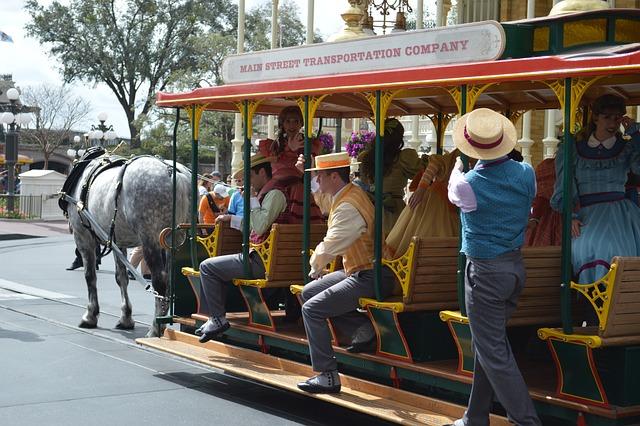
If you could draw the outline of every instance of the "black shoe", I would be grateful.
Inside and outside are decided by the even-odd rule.
[[[143,274],[143,278],[146,280],[151,280],[151,274]]]
[[[377,340],[374,336],[374,338],[364,342],[356,342],[351,344],[350,346],[346,347],[346,350],[351,353],[372,353],[376,351],[377,347]]]
[[[203,331],[201,337],[200,335],[199,342],[201,343],[205,343],[212,339],[216,338],[222,334],[231,327],[229,322],[224,322],[221,326],[209,332],[205,332]]]
[[[99,263],[96,263],[96,265],[95,269],[98,270],[99,270]]]
[[[130,280],[134,280],[136,279],[134,275],[129,271],[127,271],[127,275],[129,279]]]
[[[71,271],[84,266],[81,258],[76,258],[68,268],[65,269]]]

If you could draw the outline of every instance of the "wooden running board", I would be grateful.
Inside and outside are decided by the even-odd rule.
[[[340,394],[331,395],[323,394],[309,394],[298,389],[296,384],[314,375],[310,366],[251,350],[240,348],[215,341],[200,345],[196,336],[167,328],[163,338],[136,338],[137,343],[179,356],[276,387],[319,399],[350,409],[397,423],[407,425],[425,425],[442,426],[462,417],[465,407],[436,399],[393,388],[341,374],[342,390]],[[510,424],[506,418],[491,415],[491,426],[506,426]]]

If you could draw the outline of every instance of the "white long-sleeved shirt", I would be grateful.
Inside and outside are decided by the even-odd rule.
[[[347,202],[342,202],[332,213],[332,219],[331,224],[323,241],[319,243],[310,259],[311,270],[310,275],[315,278],[321,276],[324,269],[336,256],[343,255],[350,246],[363,234],[367,232],[367,226],[365,220],[354,206]],[[334,201],[346,187],[337,192],[333,198]]]

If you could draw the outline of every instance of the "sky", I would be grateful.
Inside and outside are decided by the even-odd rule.
[[[12,74],[14,80],[19,87],[33,86],[45,83],[58,85],[62,84],[60,69],[55,59],[48,55],[48,46],[40,44],[37,40],[27,37],[24,27],[31,20],[24,8],[24,0],[0,0],[0,30],[12,36],[14,43],[0,42],[0,74]],[[112,124],[118,136],[128,138],[129,132],[126,117],[112,92],[103,84],[94,85],[89,83],[78,82],[72,85],[74,94],[89,100],[92,105],[92,110],[86,122],[81,125],[85,128],[74,130],[89,131],[91,124],[98,124],[97,116],[101,111],[108,114],[107,124]],[[314,26],[325,38],[341,30],[344,25],[340,14],[348,8],[348,0],[315,0]],[[301,22],[306,25],[308,0],[293,0],[299,6]],[[268,0],[246,0],[246,11]],[[40,4],[49,5],[53,0],[40,0]],[[57,0],[64,4],[67,0]]]

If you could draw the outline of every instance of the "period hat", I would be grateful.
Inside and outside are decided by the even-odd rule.
[[[323,155],[319,155],[315,157],[315,163],[316,167],[305,170],[307,171],[314,171],[348,167],[352,164],[359,164],[357,163],[352,163],[349,156],[347,152],[339,152],[337,153],[332,153]]]
[[[506,155],[513,150],[516,144],[517,134],[516,129],[509,119],[502,115],[490,109],[484,108],[480,108],[464,115],[456,122],[453,133],[453,141],[455,145],[461,152],[470,157],[483,160],[492,160]]]

